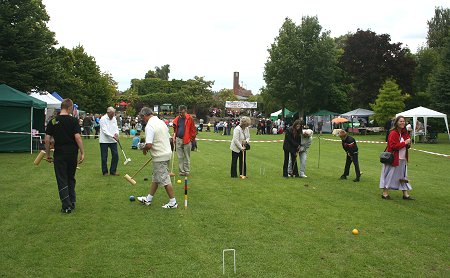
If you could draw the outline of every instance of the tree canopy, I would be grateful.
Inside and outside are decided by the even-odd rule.
[[[401,90],[394,80],[388,78],[385,82],[380,90],[377,98],[374,104],[369,104],[375,113],[374,116],[375,121],[379,124],[382,124],[393,118],[396,114],[403,111],[405,107],[404,100],[404,96],[402,96]]]
[[[51,84],[52,77],[55,73],[55,69],[51,55],[56,44],[55,34],[48,29],[47,25],[49,17],[41,0],[2,0],[0,3],[0,83],[5,83],[19,90],[26,92],[34,88],[40,89],[44,89]]]
[[[306,111],[310,112],[316,110],[325,105],[328,101],[329,93],[332,89],[334,83],[337,58],[336,48],[334,42],[330,37],[328,32],[323,32],[317,17],[303,17],[301,24],[297,26],[291,19],[286,18],[275,41],[268,50],[269,56],[265,65],[264,78],[267,84],[266,91],[274,100],[283,107],[288,106],[292,109],[300,112],[303,116]]]
[[[432,97],[432,103],[434,108],[443,113],[450,115],[450,37],[448,37],[444,48],[442,61],[436,72],[433,76],[430,86],[429,90]]]
[[[415,62],[408,48],[402,48],[400,43],[390,43],[390,36],[387,34],[378,35],[370,30],[365,31],[359,30],[356,33],[348,37],[341,60],[340,64],[350,77],[355,90],[351,96],[352,106],[368,108],[368,104],[376,100],[379,89],[384,81],[389,78],[394,78],[397,82],[402,90],[406,92],[412,92],[412,82],[414,74]]]
[[[155,71],[151,70],[150,70],[145,74],[145,78],[157,78],[163,80],[168,80],[169,78],[170,69],[170,65],[167,64],[161,67],[155,67]]]
[[[427,41],[428,46],[432,48],[440,47],[444,47],[447,39],[450,35],[450,8],[436,7],[434,16],[431,20],[427,21],[428,26]]]
[[[53,56],[58,69],[53,79],[53,84],[48,86],[46,90],[57,91],[66,98],[70,98],[84,110],[98,113],[105,112],[107,107],[113,104],[113,99],[117,91],[117,84],[113,79],[111,75],[107,73],[102,73],[94,58],[86,53],[82,46],[77,46],[71,50],[64,47],[59,48]]]

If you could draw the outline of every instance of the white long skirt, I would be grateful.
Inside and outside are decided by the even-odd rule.
[[[400,183],[400,179],[408,180],[407,171],[407,160],[399,160],[399,166],[394,166],[383,164],[382,167],[380,179],[380,183],[379,188],[383,189],[398,190],[412,190],[411,184],[407,183]]]

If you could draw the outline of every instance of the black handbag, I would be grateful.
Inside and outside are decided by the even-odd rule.
[[[244,145],[246,152],[248,149],[249,151],[251,147],[249,143],[247,141]],[[242,130],[243,136],[244,134],[244,139],[247,140],[245,134],[244,130]]]
[[[380,154],[380,161],[381,163],[390,165],[392,164],[394,160],[394,156],[393,152],[387,152],[387,146],[385,150],[385,151]]]

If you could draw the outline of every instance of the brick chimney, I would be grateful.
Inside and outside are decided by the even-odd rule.
[[[240,87],[239,82],[239,72],[234,72],[233,75],[233,90],[235,95],[238,95]]]

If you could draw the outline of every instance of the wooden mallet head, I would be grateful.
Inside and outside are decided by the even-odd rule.
[[[44,150],[41,150],[34,161],[35,166],[36,165],[39,165],[42,160],[44,157],[46,153]]]
[[[136,182],[132,177],[127,174],[126,173],[124,177],[131,185],[135,185],[136,183]]]
[[[128,174],[125,174],[124,178],[131,184],[134,185],[136,184],[136,182],[133,178],[149,163],[152,159],[151,157],[134,175],[130,177]]]

